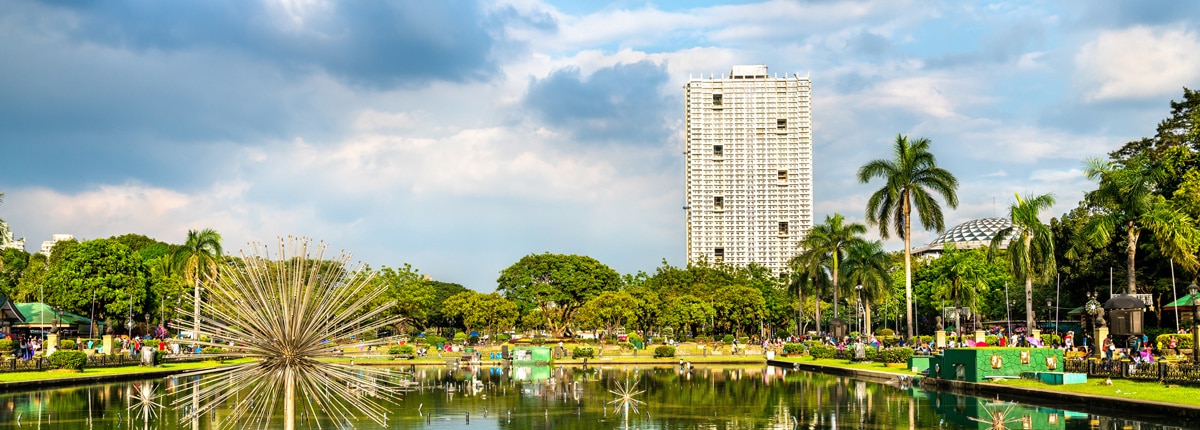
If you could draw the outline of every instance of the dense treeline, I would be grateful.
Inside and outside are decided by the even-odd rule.
[[[629,330],[675,337],[776,335],[825,330],[833,318],[845,318],[857,327],[892,328],[901,333],[929,333],[945,306],[968,308],[983,320],[1011,320],[1023,326],[1061,316],[1083,303],[1087,292],[1142,293],[1152,295],[1154,307],[1148,314],[1148,326],[1174,328],[1175,317],[1160,310],[1197,278],[1200,210],[1200,92],[1185,88],[1183,101],[1172,101],[1169,117],[1160,123],[1154,136],[1127,143],[1104,159],[1084,160],[1082,169],[1095,186],[1074,209],[1043,224],[1040,218],[1054,200],[1052,193],[1017,197],[1008,213],[1014,227],[1003,232],[1013,242],[974,250],[947,249],[939,259],[913,258],[908,251],[886,253],[880,241],[867,239],[865,225],[847,222],[842,214],[832,214],[810,231],[791,263],[791,273],[779,276],[760,266],[737,267],[700,263],[679,267],[664,262],[652,273],[620,274],[591,256],[532,253],[500,272],[495,286],[465,286],[428,279],[408,264],[366,269],[388,293],[377,305],[393,303],[389,311],[406,318],[396,331],[542,332],[559,337],[589,330],[605,333]],[[129,319],[136,324],[174,322],[172,329],[186,330],[191,311],[219,264],[237,264],[237,259],[223,253],[215,230],[190,231],[181,245],[134,234],[77,242],[60,242],[49,256],[10,249],[0,250],[0,293],[18,302],[43,301],[60,309],[102,320],[121,330]],[[868,162],[856,175],[864,183],[881,180],[879,189],[865,205],[866,220],[886,238],[896,234],[910,244],[912,228],[944,230],[942,204],[955,208],[957,181],[948,169],[937,166],[930,140],[897,136],[891,157]]]

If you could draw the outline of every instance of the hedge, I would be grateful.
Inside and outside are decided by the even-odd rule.
[[[894,336],[894,333],[895,334],[893,330],[889,328],[881,328],[881,329],[875,331],[876,336]]]
[[[14,342],[8,339],[0,339],[0,352],[10,352],[14,350],[16,345],[15,346]]]
[[[58,349],[71,350],[76,350],[76,345],[75,340],[65,339],[59,341],[59,345]]]
[[[1156,340],[1159,350],[1165,350],[1168,348],[1170,337],[1175,336],[1177,340],[1177,348],[1182,349],[1191,349],[1193,344],[1191,335],[1187,334],[1177,334],[1162,334],[1157,336]]]
[[[727,334],[722,338],[722,342],[725,344],[731,344],[734,342],[735,338],[732,334]]]
[[[913,348],[907,347],[896,347],[894,348],[887,348],[880,350],[878,359],[886,363],[906,363],[914,354]]]
[[[1041,334],[1040,338],[1044,346],[1051,346],[1057,344],[1062,345],[1062,340],[1060,336],[1056,334]]]
[[[666,345],[661,345],[654,348],[654,358],[670,358],[675,356],[676,349],[672,346]]]
[[[61,349],[54,352],[49,358],[49,366],[55,369],[70,369],[82,371],[87,361],[87,356],[84,352]]]
[[[808,346],[808,351],[815,359],[830,358],[834,358],[837,353],[837,348],[833,346],[814,341],[806,342]]]
[[[572,358],[594,358],[595,352],[594,348],[588,347],[576,346],[572,351]]]
[[[798,343],[785,343],[783,347],[783,352],[787,354],[802,354],[806,349],[804,344]]]

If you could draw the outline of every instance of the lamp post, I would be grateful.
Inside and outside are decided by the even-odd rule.
[[[1053,304],[1052,300],[1048,298],[1046,301],[1047,313],[1045,318],[1050,319],[1051,312],[1051,308]],[[1054,326],[1055,331],[1057,331],[1057,324],[1055,321]]]
[[[1200,336],[1200,325],[1197,316],[1200,315],[1200,291],[1200,287],[1194,281],[1188,288],[1193,306],[1193,311],[1192,320],[1193,324],[1192,333],[1193,336],[1192,359],[1193,366],[1200,360]]]
[[[1088,319],[1092,330],[1099,331],[1096,327],[1096,317],[1100,310],[1101,305],[1096,299],[1097,295],[1094,291],[1087,293],[1088,301],[1084,304],[1085,311],[1089,317]],[[1100,357],[1102,353],[1098,347],[1097,343],[1103,340],[1098,338],[1099,336],[1098,332],[1096,337],[1092,339],[1091,344],[1086,346],[1092,348],[1096,357]],[[1090,337],[1086,333],[1085,338]]]
[[[862,314],[863,313],[862,298],[863,285],[859,284],[855,286],[856,294],[856,313],[858,317],[859,323],[858,322],[859,327],[860,335],[865,334],[867,331],[864,325],[865,321]]]

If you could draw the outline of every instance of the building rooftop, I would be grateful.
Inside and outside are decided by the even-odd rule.
[[[1003,218],[982,218],[964,222],[944,232],[925,246],[916,249],[912,252],[917,255],[934,254],[940,255],[946,244],[952,243],[960,250],[983,248],[989,246],[993,237],[1000,231],[1013,225],[1009,219]],[[1011,235],[1008,239],[1002,242],[1001,248],[1007,248],[1008,242],[1016,235]]]

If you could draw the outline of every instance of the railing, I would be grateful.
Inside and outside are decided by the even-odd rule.
[[[141,365],[141,358],[140,354],[136,357],[130,357],[127,352],[115,355],[101,354],[88,355],[85,368],[98,368],[132,366]],[[11,359],[7,358],[0,360],[0,373],[50,370],[49,359],[44,357],[29,359]],[[163,357],[162,361],[173,363],[208,360],[224,361],[233,357],[220,354],[171,354]]]
[[[1064,361],[1064,371],[1074,373],[1086,373],[1089,377],[1102,378],[1168,382],[1185,384],[1200,385],[1200,365],[1188,363],[1172,363],[1168,362],[1142,363],[1127,361],[1107,360],[1069,359]]]

